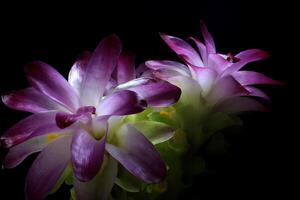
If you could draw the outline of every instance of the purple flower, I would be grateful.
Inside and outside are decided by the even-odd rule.
[[[259,110],[264,109],[262,105],[253,99],[244,97],[253,96],[269,100],[269,98],[264,92],[252,86],[259,84],[280,84],[280,82],[271,79],[260,73],[252,71],[240,70],[248,63],[264,59],[268,57],[268,53],[258,49],[252,49],[243,51],[235,55],[229,54],[225,55],[216,52],[215,44],[211,35],[208,31],[204,23],[201,23],[201,28],[204,39],[204,43],[195,38],[191,37],[188,39],[192,40],[197,48],[195,49],[188,43],[179,38],[161,33],[162,38],[173,51],[184,61],[185,65],[177,62],[165,60],[161,61],[147,61],[145,65],[154,71],[154,75],[162,79],[167,80],[181,87],[186,84],[196,84],[192,81],[196,81],[200,87],[201,95],[209,105],[214,105],[217,110],[228,112],[237,112],[251,110]]]
[[[135,176],[148,183],[158,183],[166,176],[166,166],[151,142],[141,133],[130,125],[122,124],[122,116],[133,114],[143,111],[146,106],[158,107],[171,105],[179,99],[180,89],[164,81],[149,79],[142,81],[137,79],[138,84],[128,83],[126,88],[116,89],[117,85],[127,82],[136,78],[133,57],[121,53],[121,43],[117,36],[113,35],[106,38],[100,42],[93,54],[86,53],[76,61],[71,70],[67,81],[52,67],[42,62],[37,61],[27,65],[25,69],[27,77],[32,87],[1,96],[5,105],[14,109],[30,112],[34,114],[22,120],[5,132],[0,139],[0,145],[10,149],[4,161],[5,167],[11,168],[16,166],[32,153],[42,151],[31,166],[27,176],[25,190],[28,199],[44,199],[51,191],[71,162],[74,175],[74,185],[77,199],[93,199],[97,198],[106,199],[109,194],[117,175],[117,161],[125,168]]]

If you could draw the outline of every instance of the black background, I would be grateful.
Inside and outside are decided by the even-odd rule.
[[[24,64],[37,59],[49,63],[66,76],[74,60],[85,50],[93,50],[101,39],[109,34],[114,33],[120,37],[126,50],[130,50],[137,53],[137,61],[141,62],[150,59],[178,59],[161,40],[157,32],[164,32],[184,38],[188,36],[196,36],[200,35],[199,23],[201,19],[205,21],[210,31],[214,36],[218,51],[225,53],[229,52],[236,53],[242,50],[252,48],[259,48],[269,51],[272,56],[268,60],[249,65],[249,68],[262,72],[276,79],[286,82],[285,86],[264,88],[266,92],[272,97],[269,113],[255,113],[243,116],[244,121],[243,132],[231,139],[231,148],[232,156],[224,158],[212,159],[210,166],[214,172],[206,174],[198,178],[197,182],[187,195],[185,199],[210,199],[215,197],[244,199],[248,197],[255,198],[268,198],[280,197],[288,200],[300,186],[296,178],[297,170],[296,163],[299,158],[297,154],[298,146],[296,137],[300,130],[293,127],[299,119],[297,109],[297,96],[299,91],[297,73],[299,55],[297,55],[297,35],[296,30],[298,26],[296,6],[287,1],[280,2],[266,1],[190,1],[186,0],[157,2],[153,1],[141,1],[137,3],[99,2],[95,4],[84,3],[54,4],[40,3],[31,5],[27,4],[1,5],[1,28],[0,47],[1,51],[0,82],[0,94],[28,86],[23,70]],[[23,191],[25,175],[34,157],[32,156],[15,169],[0,170],[0,199],[23,199]],[[0,109],[0,129],[1,133],[28,114],[7,109],[1,102]],[[51,199],[62,199],[68,195],[68,190],[61,190]],[[6,155],[6,150],[0,149],[0,160]]]

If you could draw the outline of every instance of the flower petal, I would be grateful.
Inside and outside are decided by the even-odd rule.
[[[217,102],[219,102],[227,98],[238,95],[248,95],[249,93],[244,87],[231,76],[228,76],[220,78],[217,82],[216,82],[211,91],[207,96],[208,102],[213,104]]]
[[[225,59],[225,58],[218,54],[209,54],[208,59],[208,64],[207,66],[215,70],[220,73],[224,71],[231,63]]]
[[[43,149],[50,143],[56,139],[62,136],[66,136],[65,135],[64,131],[59,133],[53,133],[45,135],[35,137],[28,140],[11,148],[5,158],[4,162],[4,166],[7,168],[11,168],[15,167],[21,163],[25,158],[32,154],[40,151]]]
[[[87,66],[91,56],[91,53],[89,52],[84,52],[73,65],[69,73],[68,80],[69,83],[73,88],[77,94],[79,96],[80,96],[80,92],[81,84],[85,75]]]
[[[183,40],[179,38],[173,36],[162,34],[161,33],[161,37],[173,51],[187,62],[192,64],[196,66],[204,66],[204,65],[198,53],[194,50],[192,46]]]
[[[192,70],[194,71],[196,75],[196,79],[201,87],[202,91],[202,94],[205,95],[211,90],[212,86],[213,86],[218,74],[217,73],[216,71],[210,68],[206,67],[199,67],[191,66]]]
[[[145,137],[155,145],[166,141],[173,137],[173,136],[175,132],[173,128],[172,130],[172,127],[164,123],[153,121],[138,121],[136,122],[130,123],[130,124],[143,134]]]
[[[148,70],[147,65],[146,67],[145,63],[142,63],[139,65],[138,66],[135,71],[136,71],[136,77],[141,77],[142,76],[144,72]]]
[[[81,182],[75,178],[74,181],[74,185],[75,189],[76,197],[77,200],[107,200],[113,187],[117,174],[118,168],[118,164],[115,159],[111,158],[113,157],[108,157],[107,162],[104,162],[103,167],[103,169],[98,172],[98,173],[91,181],[87,182]]]
[[[67,136],[58,139],[53,142],[46,147],[38,156],[32,165],[27,175],[25,187],[25,191],[27,199],[32,200],[37,200],[44,199],[51,191],[69,163],[70,153],[70,147],[71,137]]]
[[[44,94],[68,108],[72,111],[75,111],[80,104],[78,96],[75,92],[71,86],[64,78],[61,74],[60,74],[53,68],[49,65],[40,61],[35,61],[25,67],[26,74],[28,79],[32,86]]]
[[[85,107],[81,107],[77,110],[76,114],[71,114],[64,112],[59,112],[57,113],[55,118],[57,126],[61,128],[65,128],[69,126],[78,121],[80,121],[86,123],[90,121],[92,117],[92,116],[90,115],[95,114],[96,108],[92,106],[83,106]]]
[[[135,57],[133,54],[129,53],[122,53],[118,61],[117,70],[117,76],[118,84],[122,84],[123,83],[131,80],[136,78],[135,69]]]
[[[216,52],[215,44],[212,36],[208,31],[206,26],[204,22],[202,22],[201,21],[200,26],[204,40],[208,55],[209,54],[215,54]]]
[[[145,99],[147,103],[148,107],[164,107],[169,106],[177,102],[180,97],[181,93],[181,92],[180,88],[176,86],[169,83],[170,82],[159,80],[161,81],[152,80],[147,83],[132,87],[126,89],[133,91],[137,93],[141,99]]]
[[[191,74],[187,66],[184,65],[178,62],[166,60],[149,60],[151,61],[146,61],[146,66],[149,68],[160,72],[160,74],[164,73],[166,77],[168,77],[168,73],[172,76],[177,75],[175,74],[179,75],[188,76],[188,77],[192,75]]]
[[[271,99],[262,91],[261,90],[254,87],[248,86],[246,86],[245,89],[246,89],[250,92],[249,95],[249,96],[253,96],[262,98],[268,101],[271,101]]]
[[[9,94],[2,96],[2,100],[4,104],[10,108],[18,110],[30,112],[35,113],[45,112],[53,110],[67,111],[67,109],[62,106],[58,103],[54,101],[50,98],[37,90],[33,88],[27,88],[22,90],[21,90],[9,93]]]
[[[119,56],[121,52],[121,43],[118,37],[114,35],[111,35],[101,41],[92,55],[87,66],[85,75],[83,80],[81,84],[81,98],[83,105],[96,106],[100,100],[105,90],[105,88],[118,61]]]
[[[123,90],[112,93],[111,95],[110,95],[104,98],[99,104],[96,111],[98,115],[127,115],[137,113],[143,111],[144,109],[143,101],[140,100],[135,92],[127,90]]]
[[[124,190],[128,192],[139,192],[142,187],[143,182],[142,182],[137,178],[134,176],[123,167],[121,166],[119,166],[118,171],[118,175],[115,181],[115,184],[122,188]]]
[[[217,105],[216,105],[215,109],[221,112],[230,113],[239,113],[249,111],[262,111],[262,112],[266,111],[266,108],[261,104],[257,101],[253,99],[246,97],[234,97],[226,100]]]
[[[171,77],[168,81],[181,89],[182,93],[179,100],[180,102],[180,104],[187,105],[192,105],[195,110],[198,106],[195,105],[198,105],[200,103],[201,99],[201,91],[202,89],[199,83],[194,79],[190,77],[180,76],[174,76],[176,77]]]
[[[49,112],[45,113],[40,113],[34,114],[22,120],[9,129],[1,136],[0,141],[1,146],[7,148],[22,142],[32,137],[49,133],[56,132],[60,130],[61,129],[56,126],[55,120],[56,112]]]
[[[162,159],[159,154],[151,143],[140,133],[136,129],[129,125],[123,125],[117,132],[118,143],[117,146],[109,144],[106,145],[106,150],[117,160],[130,172],[138,178],[148,183],[157,183],[162,181],[166,175],[166,167]]]
[[[106,139],[106,135],[99,141],[93,138],[89,133],[82,129],[79,129],[73,138],[71,148],[71,156],[73,167],[74,173],[76,177],[79,181],[89,181],[97,174],[101,167],[104,155],[105,149]]]
[[[201,42],[198,39],[191,37],[188,38],[195,42],[196,45],[200,53],[202,61],[203,61],[204,66],[207,66],[208,62],[208,55],[206,46]]]
[[[251,71],[238,71],[234,73],[233,72],[233,76],[240,84],[245,85],[263,84],[281,84],[280,82],[272,79],[260,73]]]
[[[241,52],[235,56],[235,57],[239,59],[239,61],[231,65],[225,70],[223,74],[224,76],[230,74],[239,70],[244,66],[249,63],[252,62],[264,59],[270,56],[269,55],[267,52],[257,49],[249,49],[251,50],[246,50]]]
[[[105,90],[104,94],[102,95],[105,96],[106,96],[112,93],[115,87],[117,87],[118,83],[117,82],[114,78],[111,78],[107,84]]]

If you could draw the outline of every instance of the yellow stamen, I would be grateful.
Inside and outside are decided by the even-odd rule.
[[[163,117],[171,117],[171,113],[166,111],[160,111],[160,115]]]
[[[55,133],[51,133],[53,134],[48,134],[46,138],[46,142],[48,143],[59,137],[59,134]]]

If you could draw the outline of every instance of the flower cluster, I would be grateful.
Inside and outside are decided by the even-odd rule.
[[[30,200],[39,200],[54,192],[64,183],[71,185],[71,198],[80,200],[109,199],[123,199],[122,195],[114,195],[112,190],[116,187],[127,192],[152,193],[152,197],[162,194],[172,185],[180,184],[180,177],[183,173],[179,159],[188,155],[184,154],[190,149],[197,149],[217,130],[232,124],[232,113],[265,109],[261,103],[252,97],[259,97],[269,101],[267,94],[252,86],[256,84],[280,84],[258,72],[240,70],[248,63],[266,58],[268,54],[262,50],[254,49],[244,51],[236,55],[217,53],[213,39],[203,23],[201,27],[204,38],[204,43],[195,38],[189,38],[197,48],[195,49],[188,43],[176,37],[162,34],[162,38],[173,51],[182,59],[183,63],[166,60],[150,60],[135,68],[135,55],[122,51],[122,44],[117,36],[112,35],[102,40],[93,53],[85,52],[72,66],[67,80],[49,65],[40,61],[34,61],[25,67],[26,75],[31,87],[3,95],[2,100],[6,106],[33,114],[22,120],[6,131],[0,138],[0,146],[10,149],[3,163],[6,168],[16,167],[27,157],[33,153],[40,152],[28,172],[25,188],[26,198]],[[147,197],[133,196],[131,198],[142,199]]]

